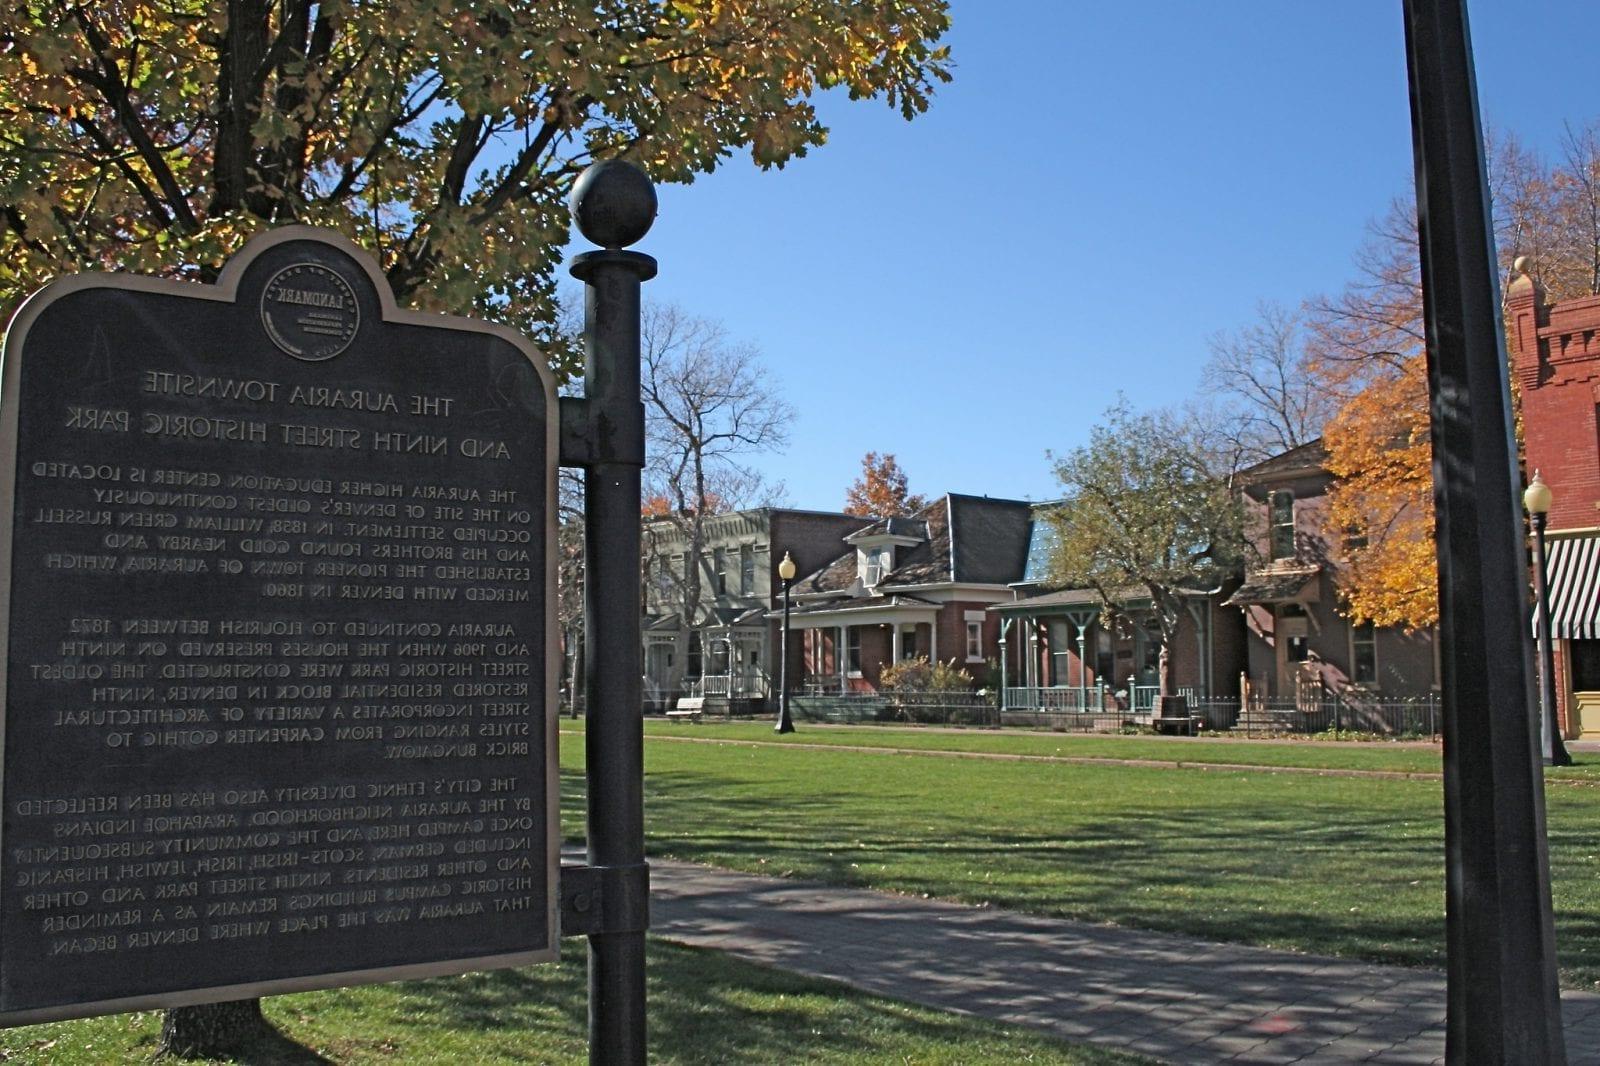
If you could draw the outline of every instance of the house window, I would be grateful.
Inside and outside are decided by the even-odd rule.
[[[1270,556],[1273,560],[1294,559],[1295,553],[1294,493],[1286,490],[1271,492],[1269,500],[1270,542]]]
[[[1352,670],[1351,675],[1353,683],[1360,685],[1373,685],[1378,682],[1375,626],[1369,623],[1351,627]]]
[[[740,596],[750,596],[754,594],[755,578],[755,567],[754,550],[752,545],[747,544],[740,547]]]
[[[713,550],[714,576],[714,586],[715,594],[719,596],[725,595],[728,591],[727,572],[727,554],[726,549],[719,547]]]
[[[867,548],[863,552],[862,576],[864,584],[870,587],[876,586],[892,568],[892,549],[888,547]]]
[[[1600,691],[1600,640],[1586,639],[1573,639],[1568,645],[1570,655],[1572,690],[1576,692]]]
[[[860,676],[862,670],[861,639],[859,627],[849,627],[847,631],[846,644],[846,662],[847,672],[853,676]]]
[[[983,662],[982,631],[982,623],[970,620],[966,625],[966,653],[968,662]]]
[[[688,642],[687,665],[687,677],[698,678],[702,676],[703,663],[701,638],[698,632],[691,631]]]

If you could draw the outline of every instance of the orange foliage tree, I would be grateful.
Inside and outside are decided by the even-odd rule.
[[[878,453],[869,451],[863,458],[861,475],[847,490],[844,513],[858,516],[878,518],[894,517],[914,514],[927,506],[924,496],[908,493],[908,478],[892,453]]]
[[[1340,406],[1323,431],[1331,471],[1337,479],[1328,492],[1329,522],[1345,536],[1338,582],[1347,613],[1355,621],[1417,629],[1436,623],[1438,614],[1425,338],[1414,202],[1397,199],[1373,225],[1356,259],[1357,276],[1338,297],[1308,300],[1308,365]],[[1567,132],[1560,161],[1549,166],[1509,136],[1491,137],[1488,150],[1495,228],[1504,290],[1514,260],[1528,255],[1535,275],[1558,299],[1600,291],[1600,121]]]

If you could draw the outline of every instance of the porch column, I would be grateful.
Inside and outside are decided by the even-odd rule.
[[[1076,622],[1079,674],[1080,710],[1087,710],[1086,637],[1086,626],[1081,620]]]
[[[938,663],[937,642],[937,620],[929,622],[929,659],[930,663]]]
[[[1037,622],[1033,616],[1028,616],[1025,644],[1027,687],[1036,688],[1040,687],[1039,676],[1039,636]]]
[[[841,695],[847,691],[846,685],[847,663],[847,626],[841,625],[836,628],[836,642],[835,653],[836,667],[839,683],[839,690]]]
[[[1012,624],[1010,619],[1002,617],[1000,623],[998,644],[1000,679],[1000,695],[999,706],[1002,711],[1007,710],[1007,674],[1008,642],[1009,632]]]
[[[891,626],[891,655],[890,659],[892,664],[897,664],[901,661],[903,648],[903,640],[901,626],[896,623]]]

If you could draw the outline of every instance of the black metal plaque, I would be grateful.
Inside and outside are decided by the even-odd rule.
[[[551,379],[534,351],[510,333],[477,323],[397,311],[375,263],[341,237],[297,227],[254,240],[211,286],[99,274],[60,280],[25,303],[6,334],[0,412],[0,634],[5,645],[0,841],[0,1023],[7,1024],[549,960],[557,952],[552,538],[556,411]]]

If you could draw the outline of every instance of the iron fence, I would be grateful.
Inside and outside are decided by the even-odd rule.
[[[1111,732],[1141,730],[1152,726],[1152,700],[1141,698],[1143,691],[1058,688],[1006,688],[1002,705],[996,706],[998,693],[957,691],[939,692],[840,692],[836,686],[807,686],[807,690],[790,694],[791,713],[799,721],[858,723],[874,722],[1030,728],[1066,732]],[[1329,733],[1428,738],[1440,733],[1441,709],[1436,695],[1413,698],[1380,698],[1362,693],[1320,694],[1315,698],[1246,701],[1223,697],[1202,697],[1180,689],[1187,698],[1190,715],[1199,720],[1203,732],[1241,736],[1305,735]],[[691,695],[700,687],[690,685]]]
[[[1434,737],[1440,734],[1441,710],[1437,695],[1412,698],[1379,698],[1362,694],[1325,694],[1316,699],[1254,700],[1190,698],[1190,713],[1201,718],[1206,730],[1251,735],[1302,735],[1326,733],[1356,733],[1394,737]]]

